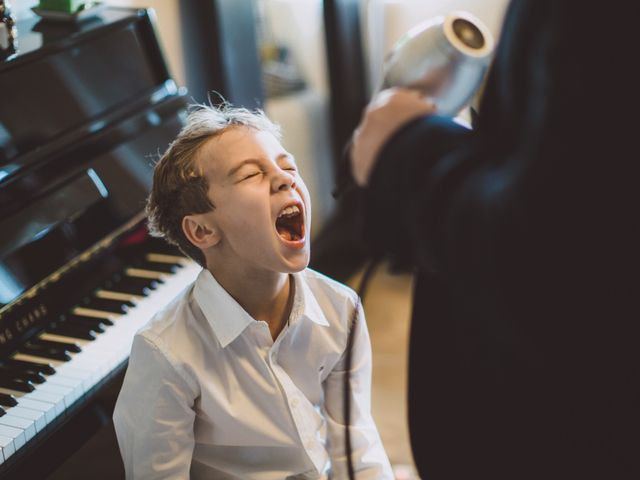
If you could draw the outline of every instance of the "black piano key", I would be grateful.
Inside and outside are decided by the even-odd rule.
[[[26,342],[19,350],[19,352],[22,353],[55,360],[67,361],[71,359],[71,356],[63,349],[53,347],[44,345],[40,345],[30,342]]]
[[[153,293],[153,289],[145,285],[135,285],[124,282],[123,283],[112,285],[114,286],[105,286],[104,289],[116,292],[131,294],[146,297]]]
[[[56,334],[73,338],[89,340],[96,340],[96,331],[91,328],[86,327],[81,325],[75,325],[61,324],[58,322],[50,325],[46,330],[50,333]]]
[[[147,296],[151,294],[153,290],[157,289],[160,283],[155,280],[130,277],[126,277],[115,281],[110,281],[106,282],[103,288],[106,290],[131,294],[142,296]]]
[[[112,321],[108,319],[102,319],[98,318],[86,317],[74,315],[69,315],[65,317],[65,322],[67,325],[74,326],[89,328],[93,329],[98,333],[103,333],[108,325],[113,325]]]
[[[7,394],[3,393],[0,393],[0,406],[12,407],[17,405],[18,403],[14,396],[12,395]]]
[[[35,343],[46,346],[58,348],[69,352],[78,353],[81,351],[81,347],[78,344],[74,343],[61,342],[49,340],[41,339],[40,338],[31,340],[31,343]]]
[[[23,369],[16,367],[11,367],[4,365],[0,365],[0,374],[4,374],[8,376],[13,376],[13,378],[18,378],[32,381],[34,383],[44,383],[46,379],[41,373],[36,371]]]
[[[61,319],[71,325],[80,324],[80,325],[93,326],[99,327],[98,331],[102,332],[106,326],[111,326],[115,324],[111,319],[105,318],[97,318],[83,315],[71,314],[67,315],[63,315]]]
[[[56,373],[55,369],[52,365],[43,363],[12,359],[6,359],[2,360],[2,364],[9,366],[14,366],[20,368],[28,369],[32,369],[41,373],[49,375]]]
[[[120,314],[126,313],[134,304],[131,302],[115,300],[105,299],[93,297],[87,297],[78,306],[91,309]]]
[[[3,376],[5,378],[15,379],[23,381],[29,381],[33,383],[40,384],[44,383],[47,380],[44,376],[37,372],[32,372],[12,370],[6,367],[4,368],[0,368],[0,376]]]
[[[38,373],[23,372],[25,373],[21,373],[19,378],[24,379],[36,384],[41,384],[45,382],[46,378],[42,375]]]
[[[146,261],[135,262],[134,267],[136,268],[164,273],[172,274],[177,272],[183,265],[176,263],[166,263]]]
[[[8,378],[4,377],[0,373],[0,387],[1,387],[21,392],[29,393],[35,390],[35,388],[31,382],[27,381],[23,381],[19,379]]]

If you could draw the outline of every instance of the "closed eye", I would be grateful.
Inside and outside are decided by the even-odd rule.
[[[261,174],[263,172],[259,171],[256,171],[258,172],[253,172],[247,175],[245,175],[242,179],[242,180],[246,180],[252,178]]]

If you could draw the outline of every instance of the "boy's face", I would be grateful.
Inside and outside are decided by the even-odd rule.
[[[220,236],[219,251],[239,269],[259,269],[285,273],[300,271],[308,265],[310,253],[310,224],[311,208],[308,190],[298,172],[294,159],[272,134],[247,127],[240,126],[231,128],[208,141],[200,151],[199,161],[209,182],[209,197],[215,207],[213,211],[207,214]]]

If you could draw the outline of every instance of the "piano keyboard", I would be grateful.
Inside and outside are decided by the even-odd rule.
[[[142,262],[125,270],[121,275],[108,281],[95,291],[93,295],[74,307],[37,337],[32,339],[10,358],[0,361],[0,463],[4,462],[51,423],[62,415],[83,395],[128,359],[135,332],[195,279],[202,267],[184,257],[150,252]]]

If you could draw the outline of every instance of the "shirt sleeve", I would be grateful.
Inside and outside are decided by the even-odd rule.
[[[126,376],[114,412],[114,425],[120,450],[123,460],[127,479],[188,479],[194,443],[193,425],[195,416],[193,407],[196,394],[194,386],[190,385],[154,344],[138,334],[134,340]]]
[[[351,421],[350,432],[352,448],[352,461],[358,480],[377,479],[375,480],[394,479],[391,468],[371,413],[371,389],[372,355],[369,335],[364,314],[360,305],[359,314],[354,326],[354,338],[350,376]],[[345,446],[344,391],[345,376],[347,373],[345,355],[343,355],[323,384],[325,397],[325,416],[327,420],[327,446],[332,464],[332,478],[341,479],[348,479],[348,473]]]

